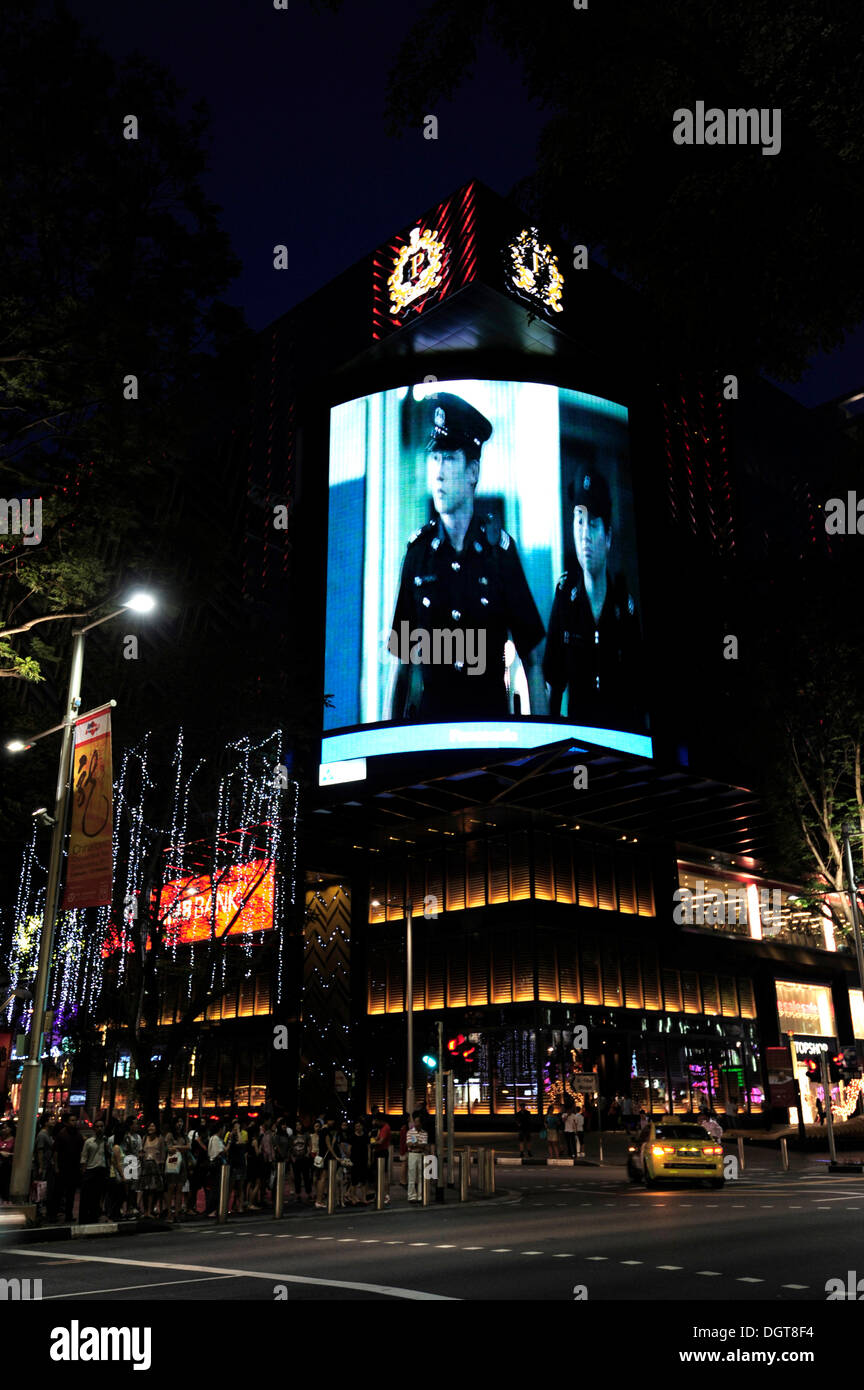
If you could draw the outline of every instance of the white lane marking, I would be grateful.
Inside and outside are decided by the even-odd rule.
[[[656,1267],[657,1269],[662,1270],[667,1270],[672,1271],[684,1269],[682,1266],[672,1265],[661,1265]]]
[[[785,1284],[780,1287],[796,1290],[805,1290],[809,1288],[809,1286],[800,1284]]]
[[[507,1253],[511,1252],[512,1248],[506,1247],[502,1247],[500,1248],[494,1248],[490,1253]]]
[[[762,1278],[749,1277],[738,1277],[735,1282],[745,1282],[754,1284],[757,1283],[765,1282]]]
[[[457,1248],[452,1244],[438,1244],[433,1248],[444,1249],[450,1249]]]
[[[361,1239],[360,1243],[379,1243],[379,1238],[366,1238],[362,1240]]]
[[[307,1276],[293,1275],[275,1271],[233,1270],[188,1264],[127,1259],[116,1257],[82,1255],[78,1257],[81,1262],[108,1264],[141,1269],[149,1268],[234,1277],[263,1279],[271,1283],[278,1282],[348,1289],[415,1301],[462,1301],[449,1296],[391,1286]],[[48,1259],[66,1259],[66,1253],[13,1247],[8,1253],[24,1257]]]
[[[609,1257],[595,1256],[590,1257],[586,1257],[587,1260],[592,1261],[600,1262],[601,1261],[606,1261]]]
[[[632,1266],[641,1265],[643,1262],[639,1260],[624,1260],[619,1262],[620,1264],[625,1265],[630,1265]]]
[[[422,1241],[424,1242],[410,1242],[409,1244],[413,1247],[428,1246],[428,1242]]]
[[[523,1256],[535,1256],[542,1255],[546,1252],[538,1251],[524,1251],[520,1252]]]
[[[339,1238],[338,1243],[352,1243],[356,1242],[357,1238]]]
[[[100,1288],[92,1290],[79,1290],[69,1293],[49,1295],[42,1301],[47,1301],[96,1295],[111,1294],[117,1292],[203,1282],[222,1281],[236,1277],[231,1275],[215,1275],[198,1278],[161,1281],[157,1282]]]
[[[702,1271],[696,1271],[695,1273],[700,1276],[709,1277],[722,1277],[721,1272],[704,1270]]]
[[[574,1258],[575,1256],[570,1253],[560,1253],[553,1255],[553,1258]]]
[[[485,1247],[475,1246],[470,1247],[461,1247],[465,1251],[477,1251],[485,1249]]]

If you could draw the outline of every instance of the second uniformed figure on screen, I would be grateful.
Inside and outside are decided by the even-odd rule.
[[[634,603],[622,574],[609,575],[607,564],[612,538],[612,511],[609,487],[604,477],[593,469],[580,471],[569,493],[573,506],[573,537],[577,564],[563,574],[557,586],[550,618],[543,668],[550,691],[550,715],[561,715],[563,696],[567,694],[567,716],[575,722],[606,728],[644,728],[639,626]]]
[[[436,516],[412,536],[405,555],[393,621],[390,650],[400,658],[390,717],[401,720],[453,720],[506,719],[512,715],[506,682],[505,645],[510,636],[525,670],[532,715],[548,711],[538,649],[545,632],[514,542],[493,517],[476,515],[474,505],[482,448],[493,432],[491,423],[463,398],[449,393],[437,393],[424,401],[430,431],[426,444],[428,479]]]

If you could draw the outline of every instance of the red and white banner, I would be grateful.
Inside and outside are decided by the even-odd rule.
[[[71,796],[72,801],[66,881],[62,909],[107,905],[111,903],[113,870],[112,835],[113,819],[111,724],[109,707],[88,714],[76,721]]]

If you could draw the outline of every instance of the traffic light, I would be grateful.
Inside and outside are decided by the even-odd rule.
[[[847,1081],[860,1076],[860,1067],[857,1049],[854,1044],[845,1046],[835,1059],[840,1067],[843,1080]]]
[[[447,1050],[450,1066],[454,1074],[454,1079],[460,1082],[467,1082],[476,1069],[476,1047],[462,1032],[447,1040]]]
[[[435,1071],[437,1068],[437,1057],[427,1052],[422,1056],[421,1060],[424,1066],[431,1072]]]

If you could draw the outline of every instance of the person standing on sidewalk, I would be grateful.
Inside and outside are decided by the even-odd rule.
[[[66,1112],[55,1135],[54,1160],[56,1175],[52,1202],[49,1212],[49,1222],[56,1222],[60,1206],[63,1205],[65,1224],[72,1225],[76,1189],[79,1184],[79,1162],[84,1140],[78,1128],[77,1118]]]
[[[533,1118],[523,1102],[521,1109],[517,1112],[516,1121],[519,1138],[519,1151],[522,1158],[526,1157],[531,1158],[531,1133],[533,1125]]]
[[[222,1169],[227,1165],[224,1140],[225,1128],[224,1122],[219,1122],[213,1130],[208,1141],[208,1182],[205,1212],[206,1216],[216,1216],[219,1198],[220,1177]]]
[[[164,1138],[159,1134],[156,1124],[151,1121],[147,1127],[142,1149],[141,1189],[146,1205],[144,1214],[148,1218],[152,1217],[154,1200],[161,1201],[164,1185],[164,1170],[166,1151]]]
[[[259,1159],[261,1167],[261,1185],[260,1189],[262,1205],[273,1205],[274,1198],[275,1164],[276,1159],[275,1140],[271,1119],[265,1119],[262,1124],[259,1140]],[[265,1194],[269,1194],[269,1199]]]
[[[105,1203],[105,1212],[110,1222],[119,1222],[123,1205],[127,1202],[127,1217],[128,1210],[127,1190],[124,1175],[124,1150],[123,1145],[126,1128],[124,1122],[120,1121],[115,1125],[114,1134],[107,1142],[109,1159]]]
[[[99,1221],[102,1202],[106,1190],[110,1158],[108,1142],[105,1137],[104,1124],[101,1120],[97,1120],[90,1135],[83,1144],[80,1161],[81,1179],[81,1196],[79,1216],[79,1225],[93,1224]]]
[[[206,1192],[209,1166],[208,1151],[208,1139],[204,1122],[200,1120],[196,1129],[189,1134],[189,1154],[192,1161],[189,1177],[189,1212],[195,1218],[198,1213],[198,1194],[202,1187],[205,1191],[205,1210],[206,1208]]]
[[[576,1110],[571,1107],[566,1110],[564,1117],[564,1130],[568,1153],[568,1155],[571,1159],[575,1159],[576,1155]]]
[[[583,1135],[585,1127],[585,1114],[577,1107],[574,1115],[575,1137],[575,1158],[580,1158],[584,1156],[583,1141]]]
[[[10,1205],[10,1189],[15,1141],[15,1131],[13,1125],[9,1122],[4,1122],[0,1127],[0,1205]]]
[[[560,1119],[555,1113],[554,1106],[550,1104],[545,1117],[545,1122],[548,1157],[556,1159],[560,1157],[559,1139],[560,1127]]]
[[[41,1190],[46,1214],[52,1208],[55,1171],[53,1158],[54,1150],[54,1135],[57,1123],[53,1116],[49,1116],[37,1135],[35,1143],[35,1163],[37,1183],[45,1184],[42,1188],[37,1188],[37,1204]]]
[[[384,1115],[380,1114],[376,1122],[377,1127],[372,1134],[373,1145],[374,1173],[377,1193],[378,1165],[383,1163],[384,1205],[390,1205],[389,1184],[389,1164],[391,1140],[391,1129]]]
[[[406,1139],[408,1162],[408,1202],[417,1203],[422,1201],[423,1165],[424,1157],[430,1150],[428,1135],[423,1125],[422,1111],[415,1111]]]
[[[331,1182],[335,1185],[338,1166],[341,1161],[340,1140],[340,1133],[335,1117],[329,1116],[326,1122],[326,1128],[321,1131],[319,1138],[319,1155],[324,1161],[320,1167],[315,1206],[319,1209],[326,1209],[326,1203],[322,1199]]]

